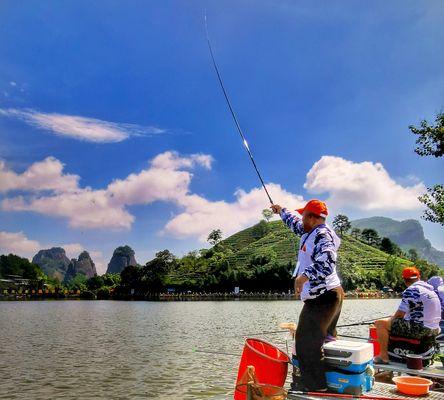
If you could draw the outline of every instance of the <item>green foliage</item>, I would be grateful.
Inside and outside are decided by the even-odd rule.
[[[362,230],[361,235],[362,240],[369,245],[377,247],[380,243],[381,240],[376,230],[367,228]]]
[[[118,295],[128,295],[146,298],[157,298],[158,294],[172,288],[177,292],[190,291],[208,292],[231,291],[237,286],[246,291],[286,291],[292,288],[291,274],[295,264],[296,252],[299,240],[281,221],[271,221],[267,223],[263,220],[257,224],[241,231],[218,243],[213,248],[190,252],[181,258],[177,258],[167,250],[158,252],[155,257],[142,267],[128,266],[121,272],[121,281],[117,282],[115,275],[108,274],[100,277],[94,277],[87,281],[87,288],[96,293],[98,298],[110,298],[114,287]],[[364,235],[369,242],[380,244],[386,250],[392,251],[392,256],[378,248],[370,246],[362,241],[344,233],[338,259],[338,269],[343,281],[343,285],[346,290],[363,289],[381,289],[384,285],[399,290],[404,289],[401,273],[403,267],[412,263],[399,257],[399,247],[389,239],[381,241],[375,230]],[[424,276],[437,271],[434,267],[426,263],[419,265]]]
[[[384,237],[381,241],[379,246],[381,250],[391,255],[400,255],[402,252],[399,246],[388,238]]]
[[[431,277],[437,275],[439,275],[440,271],[440,269],[438,266],[431,264],[424,260],[416,260],[415,265],[419,270],[421,274],[421,279],[426,281]]]
[[[0,255],[0,277],[6,277],[6,275],[17,275],[23,278],[32,280],[33,281],[37,281],[46,278],[39,266],[34,264],[30,263],[28,259],[24,258],[18,256],[13,254],[7,255]]]
[[[442,157],[444,154],[444,113],[439,113],[435,119],[435,125],[429,125],[426,120],[421,121],[420,128],[409,126],[410,131],[418,136],[416,143],[418,146],[414,151],[421,156],[427,156]],[[437,184],[432,187],[427,189],[427,193],[418,197],[419,201],[423,203],[427,208],[424,212],[422,218],[428,221],[444,225],[444,186],[441,184]]]
[[[176,264],[176,260],[173,254],[167,250],[166,250],[156,253],[156,257],[152,260],[146,263],[141,272],[141,285],[145,293],[147,292],[152,293],[158,293],[162,292],[165,288],[166,277],[167,273],[173,269]]]
[[[410,249],[409,249],[407,254],[409,259],[414,262],[419,259],[418,253],[416,249],[412,248]]]
[[[402,271],[405,265],[398,263],[395,257],[389,257],[384,267],[384,273],[382,277],[382,284],[391,288],[396,291],[402,291],[406,288],[402,276]]]
[[[137,266],[135,266],[129,265],[122,270],[121,275],[121,286],[124,288],[131,289],[136,287],[139,286],[139,282],[141,277],[141,268]]]
[[[103,286],[99,288],[96,293],[97,297],[97,299],[104,300],[106,300],[110,298],[111,296],[111,290],[113,289],[107,286]]]
[[[435,125],[429,125],[426,120],[421,121],[419,129],[412,125],[408,127],[413,134],[418,136],[416,140],[417,147],[414,152],[421,156],[428,156],[441,157],[444,153],[444,113],[439,113],[435,119]]]
[[[259,223],[253,226],[252,233],[253,237],[257,240],[260,239],[266,235],[269,229],[269,227],[267,223],[263,220],[262,219]]]
[[[361,237],[361,230],[357,228],[352,228],[351,233],[350,233],[352,237],[356,239],[360,239]]]
[[[83,274],[79,273],[72,279],[67,283],[67,287],[71,290],[74,290],[87,291],[88,288],[87,285],[88,278]]]
[[[266,222],[269,222],[273,216],[274,215],[273,211],[267,208],[262,211],[262,215]]]
[[[428,221],[444,225],[444,186],[441,184],[439,184],[427,189],[428,193],[423,195],[418,198],[427,208],[427,210],[425,210],[422,218]]]
[[[344,233],[346,233],[350,230],[351,226],[351,224],[347,216],[345,215],[338,214],[334,219],[332,224],[335,231],[342,237]]]

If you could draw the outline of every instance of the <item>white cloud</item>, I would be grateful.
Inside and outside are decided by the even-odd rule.
[[[211,169],[212,164],[214,160],[211,155],[203,154],[193,154],[188,157],[181,157],[177,152],[171,151],[167,151],[156,156],[151,162],[151,165],[155,168],[161,169],[176,170],[183,168],[191,168],[197,165],[199,165],[209,170]]]
[[[65,249],[68,258],[72,258],[77,257],[84,249],[84,247],[78,243],[62,244],[43,245],[38,241],[30,239],[22,232],[14,232],[0,231],[0,254],[8,254],[10,253],[29,258],[31,259],[39,250],[54,247],[61,247]],[[101,256],[101,252],[91,252],[91,254],[97,253]]]
[[[195,154],[184,157],[175,152],[164,152],[152,159],[144,170],[114,181],[102,189],[82,188],[78,186],[79,176],[63,175],[63,165],[56,158],[44,160],[54,166],[53,182],[63,182],[52,186],[53,193],[34,193],[38,188],[50,188],[45,179],[26,179],[21,176],[37,169],[34,165],[20,175],[4,168],[0,169],[8,178],[8,187],[27,187],[33,194],[3,199],[2,206],[3,211],[31,211],[54,217],[65,217],[72,228],[129,229],[135,220],[127,207],[133,205],[149,204],[157,201],[169,202],[179,207],[179,212],[167,222],[163,232],[179,237],[196,237],[204,241],[211,229],[220,228],[227,236],[258,221],[262,210],[269,206],[262,188],[255,188],[249,191],[237,190],[234,201],[211,201],[190,191],[190,186],[193,176],[189,170],[198,166],[210,169],[213,161],[211,155]],[[423,183],[415,183],[410,186],[403,186],[392,179],[381,164],[369,162],[355,163],[339,157],[324,156],[308,171],[305,188],[313,194],[328,193],[327,201],[330,208],[338,211],[345,208],[354,208],[358,210],[417,210],[421,207],[416,197],[425,190]],[[302,196],[287,191],[277,184],[269,183],[268,187],[273,198],[276,202],[293,209],[304,204]],[[43,172],[34,176],[47,177]],[[41,182],[32,186],[30,182]]]
[[[327,202],[335,208],[348,207],[363,210],[416,210],[422,207],[417,198],[426,189],[422,182],[409,186],[403,186],[399,184],[390,176],[381,163],[366,162],[356,163],[344,159],[340,157],[324,156],[316,162],[307,174],[307,178],[304,187],[310,192],[316,194],[329,193]]]
[[[50,195],[19,196],[3,199],[2,204],[3,211],[31,211],[51,216],[68,218],[70,227],[81,228],[94,228],[129,229],[134,221],[134,217],[125,207],[136,204],[147,204],[157,201],[166,201],[178,203],[188,194],[192,174],[184,169],[199,166],[211,168],[212,156],[201,154],[194,154],[184,158],[173,152],[165,152],[154,158],[147,168],[136,174],[131,174],[124,179],[116,180],[111,183],[104,189],[94,190],[88,187],[82,189],[78,185],[78,176],[74,186],[68,191],[60,191]],[[12,174],[8,186],[12,187],[17,186],[18,177]],[[58,176],[66,176],[61,169]]]
[[[51,196],[32,197],[28,200],[21,196],[3,200],[2,207],[4,211],[30,211],[35,212],[53,217],[63,217],[68,218],[70,227],[81,228],[94,228],[129,229],[135,219],[129,212],[124,209],[124,204],[114,203],[112,199],[105,190],[94,190],[87,188],[71,193],[62,193]]]
[[[13,190],[39,191],[48,190],[52,190],[56,192],[68,192],[78,189],[79,175],[63,174],[64,165],[58,160],[53,157],[48,157],[42,161],[34,163],[22,173],[18,174],[8,168],[4,161],[0,161],[0,192],[7,192]]]
[[[98,119],[79,116],[53,113],[45,113],[30,109],[19,110],[19,109],[0,109],[0,116],[16,118],[23,121],[32,126],[49,131],[57,135],[68,137],[80,140],[98,143],[103,143],[120,142],[132,136],[143,136],[163,133],[166,131],[154,126],[148,127],[132,124],[111,122]]]
[[[8,254],[10,253],[28,256],[35,254],[40,248],[40,243],[37,241],[28,239],[23,232],[12,232],[0,231],[0,254]]]
[[[241,190],[236,191],[235,195],[237,199],[233,202],[219,201],[210,201],[198,195],[187,195],[180,199],[179,203],[185,210],[167,223],[164,231],[179,237],[198,237],[200,241],[205,241],[209,233],[214,229],[221,229],[225,238],[226,237],[256,222],[260,219],[262,210],[269,207],[267,198],[262,188],[255,188],[248,192]],[[269,183],[267,186],[275,202],[291,209],[304,205],[304,199],[300,196],[289,192],[285,190],[278,184]]]

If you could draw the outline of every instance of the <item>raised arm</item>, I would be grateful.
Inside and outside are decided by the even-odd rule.
[[[290,213],[286,208],[282,208],[281,206],[277,205],[272,205],[271,207],[274,213],[279,214],[282,220],[288,228],[298,235],[300,236],[305,233],[304,232],[302,221],[302,219]]]

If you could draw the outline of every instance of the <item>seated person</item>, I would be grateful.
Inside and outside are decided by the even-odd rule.
[[[390,318],[375,321],[380,349],[380,356],[375,358],[375,363],[389,364],[388,347],[389,335],[417,339],[421,339],[427,337],[436,337],[439,333],[439,324],[441,317],[441,304],[432,286],[425,282],[420,280],[420,271],[415,267],[405,267],[402,273],[402,277],[407,288],[402,294],[402,301],[396,313]]]
[[[441,307],[441,320],[444,320],[444,282],[442,277],[438,276],[433,276],[428,280],[428,284],[429,284],[433,287],[436,294],[437,294],[440,301]]]

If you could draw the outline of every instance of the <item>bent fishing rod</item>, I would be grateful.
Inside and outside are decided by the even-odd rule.
[[[204,17],[205,25],[205,29],[208,46],[214,68],[221,88],[223,93],[230,112],[232,116],[236,126],[238,132],[242,140],[244,147],[247,152],[255,170],[265,192],[271,204],[274,204],[260,173],[249,146],[244,134],[241,128],[231,103],[228,94],[226,90],[218,67],[214,56],[209,36],[207,22],[206,11]]]

